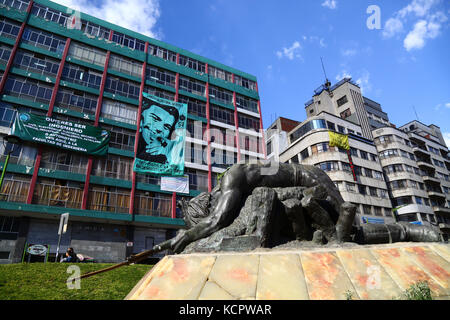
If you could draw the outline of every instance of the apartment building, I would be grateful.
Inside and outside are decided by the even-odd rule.
[[[373,141],[362,137],[360,126],[327,112],[322,112],[317,115],[310,117],[295,128],[288,134],[289,144],[287,149],[280,154],[280,162],[299,163],[317,166],[326,172],[337,187],[345,201],[355,204],[357,208],[357,216],[354,221],[356,225],[369,222],[374,223],[390,223],[395,221],[392,212],[392,208],[377,151]],[[345,150],[335,146],[329,147],[330,140],[329,131],[348,135],[350,150]]]
[[[72,245],[76,251],[106,262],[120,261],[132,253],[137,253],[171,237],[176,229],[184,226],[181,214],[174,204],[182,197],[193,197],[204,191],[210,191],[217,182],[217,176],[233,163],[250,158],[265,158],[265,144],[263,140],[261,110],[256,77],[217,62],[83,13],[75,14],[70,8],[45,0],[0,0],[0,156],[0,163],[3,167],[6,153],[12,153],[0,194],[0,262],[16,262],[21,259],[25,243],[50,245],[50,252],[54,255],[56,248],[58,220],[62,213],[70,212],[69,229],[62,239],[61,251]],[[135,173],[132,169],[137,142],[137,120],[144,92],[188,105],[188,117],[185,160],[185,172],[189,177],[189,194],[177,194],[161,189],[160,177]],[[110,132],[108,156],[96,157],[30,143],[12,145],[3,140],[18,112],[29,112],[75,123],[100,127]]]
[[[384,127],[373,131],[374,139],[380,158],[386,178],[393,207],[397,208],[398,219],[404,221],[417,222],[439,228],[443,236],[444,240],[448,240],[450,221],[450,180],[449,176],[450,162],[449,152],[438,126],[433,125],[427,126],[417,121],[412,121],[398,128]]]

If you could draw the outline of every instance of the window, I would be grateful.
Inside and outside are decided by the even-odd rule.
[[[211,120],[213,120],[217,121],[231,125],[234,125],[234,111],[211,104],[210,107],[210,116]]]
[[[232,83],[232,75],[231,73],[215,67],[208,65],[208,74],[213,77],[226,81]]]
[[[88,69],[88,68],[69,63],[65,63],[61,78],[63,80],[82,85],[83,86],[88,87],[99,90],[102,78],[102,74],[98,72]]]
[[[55,22],[63,26],[66,26],[67,20],[70,16],[61,12],[41,5],[37,3],[33,3],[31,14],[35,15],[46,20]]]
[[[382,208],[380,207],[374,206],[374,212],[375,216],[383,216],[382,212]]]
[[[233,105],[233,95],[230,91],[223,89],[210,85],[209,88],[209,97],[212,99],[216,100],[225,104]]]
[[[238,126],[241,128],[248,129],[252,129],[258,132],[260,131],[260,126],[259,119],[239,113],[238,116]]]
[[[9,38],[14,39],[18,36],[20,28],[20,24],[18,22],[1,17],[0,20],[0,36]]]
[[[20,96],[21,98],[37,102],[49,103],[50,101],[53,89],[53,86],[48,85],[32,79],[28,78],[17,77],[12,75],[9,75],[5,85],[3,93],[15,96]]]
[[[369,153],[370,157],[370,160],[376,162],[377,162],[378,158],[377,160],[377,156],[371,153]]]
[[[116,77],[108,75],[105,85],[105,91],[114,94],[121,95],[121,96],[133,99],[139,99],[140,87],[134,82]]]
[[[350,151],[351,156],[358,157],[358,150],[354,148],[352,148],[351,146]]]
[[[379,189],[380,191],[380,197],[383,198],[387,198],[387,191],[383,189]]]
[[[404,205],[412,204],[412,197],[410,196],[406,196],[404,197],[400,197],[392,199],[393,205],[395,207],[401,206]]]
[[[175,99],[175,93],[169,92],[158,88],[146,86],[144,88],[144,92],[145,92],[158,97],[174,101]]]
[[[380,180],[384,180],[383,175],[381,172],[374,170],[373,171],[373,177],[376,179]]]
[[[8,62],[12,48],[13,47],[4,44],[0,44],[0,61],[4,62],[5,64]],[[17,55],[20,51],[20,50],[15,54]]]
[[[367,193],[366,186],[365,186],[358,184],[358,192],[363,195],[366,195]]]
[[[318,168],[322,169],[322,170],[327,172],[330,171],[337,171],[339,170],[339,166],[337,161],[331,161],[327,162],[324,162],[317,165]]]
[[[362,150],[360,150],[360,157],[363,159],[368,160],[368,153]]]
[[[371,196],[378,197],[378,195],[377,188],[371,187],[369,187],[369,191]]]
[[[346,110],[340,113],[341,118],[345,119],[351,115],[351,113],[350,109],[346,109]]]
[[[312,120],[308,122],[299,128],[290,135],[290,139],[292,143],[294,141],[296,140],[304,135],[308,132],[315,129],[326,129],[326,121],[322,119],[318,119],[316,120]]]
[[[109,126],[102,123],[102,128],[109,131],[110,135],[109,147],[116,148],[124,150],[134,151],[135,141],[135,131],[130,130],[123,128],[115,126]]]
[[[373,178],[373,171],[371,169],[365,168],[364,167],[365,176],[371,178]]]
[[[131,49],[135,49],[140,51],[144,51],[145,47],[145,42],[142,41],[124,34],[122,34],[116,31],[115,30],[112,37],[112,41],[124,46],[128,47]]]
[[[206,118],[206,103],[202,101],[188,97],[182,96],[180,94],[179,98],[179,102],[188,104],[188,113],[191,114],[196,115],[200,117]],[[232,123],[234,126],[234,119],[233,117],[233,123]]]
[[[416,195],[415,200],[416,200],[416,204],[422,205],[423,203],[423,202],[421,197],[417,197]]]
[[[19,49],[16,54],[13,65],[23,70],[30,71],[36,73],[45,75],[56,76],[58,71],[59,65],[59,61],[47,57],[36,53],[34,53]]]
[[[341,162],[342,166],[342,169],[345,171],[351,172],[351,168],[349,163],[343,162]]]
[[[394,157],[398,156],[398,150],[396,149],[390,149],[379,153],[380,158],[382,159],[387,158]]]
[[[342,126],[338,125],[337,128],[338,126],[338,131],[341,133],[345,134],[345,128]]]
[[[60,37],[48,32],[34,28],[26,27],[23,33],[22,38],[23,42],[33,46],[41,48],[49,51],[58,53],[62,53],[64,49],[66,41],[64,38]]]
[[[257,100],[256,100],[236,94],[236,106],[252,112],[258,113],[258,104]]]
[[[146,70],[146,74],[145,76],[147,81],[154,82],[174,88],[175,86],[175,81],[176,77],[175,73],[152,66],[147,66]],[[182,85],[186,85],[184,81]],[[180,90],[181,88],[181,81],[180,83]],[[192,91],[185,90],[185,91],[192,92]]]
[[[75,42],[71,42],[68,53],[68,56],[83,61],[94,64],[98,66],[104,67],[106,59],[106,52],[102,50],[95,48],[79,43]]]
[[[301,161],[302,160],[304,160],[309,157],[309,153],[308,148],[305,148],[304,150],[300,152]]]
[[[140,78],[142,74],[143,63],[135,61],[131,59],[120,56],[115,54],[111,54],[110,59],[108,65],[108,69],[114,70],[120,72],[136,77]],[[146,71],[146,76],[147,78],[148,71]]]
[[[121,122],[132,124],[136,124],[137,114],[138,109],[134,106],[123,103],[122,102],[105,99],[104,98],[101,112],[101,116],[109,119]]]
[[[291,158],[291,163],[299,163],[298,156],[299,155],[295,155],[295,156]]]
[[[160,58],[166,60],[176,63],[177,61],[177,54],[174,52],[157,46],[151,45],[149,45],[148,49],[148,53],[152,55]]]
[[[205,83],[192,79],[183,76],[179,76],[179,89],[188,92],[201,96],[205,97],[206,95],[206,87]]]
[[[272,154],[272,140],[268,142],[267,145],[267,153],[268,155]]]
[[[94,159],[92,169],[92,175],[124,180],[131,180],[133,169],[133,159],[110,154],[109,153],[106,157],[102,157]]]
[[[348,103],[348,100],[345,94],[344,96],[337,100],[337,103],[338,107],[339,107],[346,103],[347,101]],[[348,108],[346,111],[349,110]],[[347,115],[346,117],[348,117]]]
[[[355,184],[347,182],[346,181],[346,185],[347,191],[351,192],[355,192]]]
[[[12,123],[15,118],[16,112],[16,110],[11,106],[4,102],[0,102],[0,126],[7,127],[5,128],[10,128]]]
[[[329,130],[337,131],[335,129],[335,124],[331,122],[327,121],[327,125]]]
[[[321,143],[311,146],[312,153],[313,155],[316,154],[324,152],[327,152],[329,149],[329,143]]]
[[[110,30],[100,26],[92,22],[88,21],[82,20],[81,30],[85,33],[90,35],[93,36],[104,39],[109,39],[109,34]]]
[[[205,73],[206,67],[205,63],[199,61],[185,56],[184,55],[180,55],[179,58],[179,64],[189,68],[200,72]]]
[[[362,205],[363,209],[363,213],[367,215],[371,215],[372,213],[371,206],[369,205],[362,204],[364,205]]]
[[[57,106],[88,114],[95,114],[96,107],[97,103],[97,97],[93,95],[81,91],[66,89],[67,88],[61,89],[61,87],[58,91],[55,102]]]
[[[398,181],[394,181],[390,182],[391,189],[394,190],[403,189],[407,188],[407,184],[406,180],[396,180]]]

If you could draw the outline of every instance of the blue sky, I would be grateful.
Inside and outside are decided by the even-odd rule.
[[[268,127],[279,115],[301,121],[306,118],[304,103],[312,97],[313,90],[325,81],[319,57],[323,57],[328,79],[333,83],[345,76],[350,76],[359,83],[365,96],[380,103],[393,124],[402,125],[416,118],[415,110],[419,121],[439,126],[450,142],[450,0],[322,0],[312,1],[300,0],[191,0],[187,1],[175,0],[105,0],[97,1],[77,0],[80,10],[150,36],[257,76],[260,93],[264,127]],[[366,13],[369,5],[377,5],[380,13],[380,29],[368,29],[367,20],[374,12]],[[56,0],[71,7],[75,0]]]

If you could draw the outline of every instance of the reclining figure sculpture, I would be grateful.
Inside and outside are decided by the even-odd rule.
[[[232,232],[228,231],[219,236],[241,236],[243,230],[250,230],[248,226],[241,227],[242,221],[255,225],[251,230],[257,230],[260,246],[272,246],[277,243],[269,243],[267,239],[277,235],[263,234],[273,232],[269,225],[275,217],[265,217],[262,223],[260,217],[242,219],[237,223],[242,209],[253,192],[258,189],[265,194],[267,203],[274,197],[284,203],[284,208],[272,208],[273,213],[268,213],[277,216],[284,212],[284,217],[290,224],[289,228],[294,237],[289,240],[311,240],[311,231],[314,239],[329,243],[338,243],[354,241],[361,243],[378,243],[402,241],[439,241],[439,233],[428,227],[414,225],[407,223],[396,223],[389,225],[369,225],[357,228],[352,226],[357,208],[353,204],[344,201],[339,191],[333,182],[324,171],[314,166],[298,164],[272,163],[262,163],[252,162],[236,164],[229,168],[217,185],[210,193],[203,193],[187,202],[180,203],[188,229],[179,231],[175,237],[155,246],[154,250],[159,251],[168,249],[175,253],[181,253],[189,244],[202,239],[209,239],[217,243],[217,239],[210,238],[215,234],[219,235],[219,231],[232,228],[241,230]],[[271,197],[268,189],[272,189],[276,195]],[[286,201],[295,201],[292,207],[288,205]],[[296,210],[290,210],[295,204],[298,204]],[[274,166],[278,170],[271,170]]]
[[[188,202],[186,201],[180,203],[188,229],[178,231],[175,237],[155,246],[151,249],[129,257],[123,262],[107,268],[82,275],[80,279],[141,261],[156,253],[169,249],[174,253],[186,253],[198,251],[242,251],[265,247],[269,248],[284,244],[294,240],[305,241],[312,241],[318,244],[330,243],[335,244],[354,241],[360,244],[387,243],[402,241],[421,241],[425,242],[440,241],[440,233],[431,228],[403,222],[388,224],[366,224],[359,227],[353,226],[356,210],[354,205],[344,201],[339,191],[325,172],[314,166],[295,164],[273,163],[254,163],[236,164],[227,170],[211,193],[202,193]]]

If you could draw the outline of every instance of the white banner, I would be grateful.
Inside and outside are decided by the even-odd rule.
[[[186,175],[182,177],[166,177],[162,176],[161,179],[161,190],[164,191],[170,191],[178,193],[184,193],[188,194],[189,192],[189,177]]]

